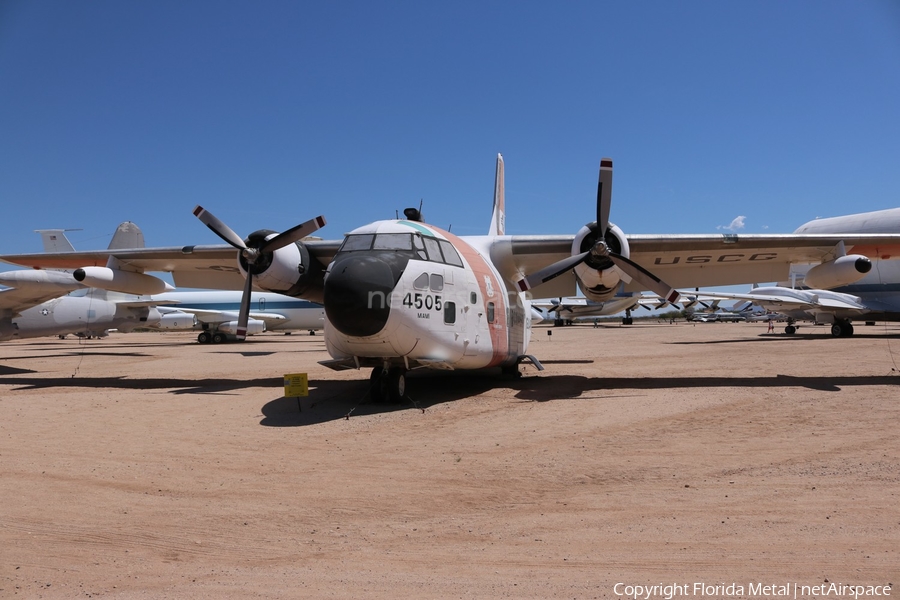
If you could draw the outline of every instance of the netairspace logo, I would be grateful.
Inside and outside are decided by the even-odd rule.
[[[892,584],[882,585],[851,585],[840,583],[825,583],[817,585],[804,585],[792,582],[774,584],[754,583],[743,584],[731,583],[706,584],[698,582],[681,584],[677,583],[648,585],[620,583],[615,584],[613,591],[616,596],[638,600],[648,600],[655,599],[672,600],[679,597],[712,597],[719,598],[742,597],[785,598],[797,599],[816,597],[852,598],[856,600],[860,598],[889,597],[892,591]]]

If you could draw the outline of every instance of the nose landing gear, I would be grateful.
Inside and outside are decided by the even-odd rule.
[[[399,367],[391,367],[387,369],[380,367],[375,367],[370,376],[370,393],[371,397],[374,402],[385,402],[398,403],[402,401],[406,398],[406,369]]]

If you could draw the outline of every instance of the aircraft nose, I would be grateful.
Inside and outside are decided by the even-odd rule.
[[[390,296],[396,282],[392,269],[386,262],[377,257],[369,256],[351,256],[334,264],[324,282],[324,300],[325,310],[328,320],[337,330],[346,335],[361,337],[374,335],[381,331],[386,324],[390,311]]]

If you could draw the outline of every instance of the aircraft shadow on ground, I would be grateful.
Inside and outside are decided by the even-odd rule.
[[[807,342],[817,340],[825,340],[832,339],[839,344],[847,338],[835,338],[829,333],[816,331],[812,332],[798,332],[793,335],[761,333],[757,337],[713,340],[683,341],[669,342],[673,345],[696,345],[719,344],[772,343]],[[855,333],[850,339],[885,340],[900,339],[900,333],[863,334]]]
[[[5,365],[0,365],[0,376],[13,375],[22,375],[28,373],[36,373],[36,371],[29,369],[22,369]]]
[[[129,378],[125,376],[111,377],[80,377],[76,376],[48,378],[24,377],[11,377],[1,376],[5,373],[0,369],[0,385],[12,386],[14,390],[33,390],[53,388],[82,388],[136,390],[172,390],[169,392],[176,395],[205,394],[223,394],[254,387],[283,389],[283,379],[270,377],[247,380],[243,379],[184,379],[162,378]]]
[[[587,400],[600,401],[629,394],[638,396],[641,391],[719,387],[724,388],[743,388],[794,387],[829,392],[838,392],[845,387],[883,385],[900,386],[900,377],[895,375],[875,376],[801,377],[782,375],[751,377],[680,377],[610,378],[567,375],[510,379],[501,377],[445,375],[419,378],[408,377],[408,398],[404,402],[392,404],[370,402],[368,394],[369,383],[365,381],[325,381],[311,382],[310,396],[301,399],[281,397],[263,405],[261,425],[276,427],[308,426],[336,420],[403,410],[425,410],[435,405],[480,395],[495,389],[513,390],[515,399],[525,402],[544,402],[566,400]]]
[[[271,397],[277,389],[279,395],[263,405],[261,425],[276,427],[308,426],[346,418],[405,410],[426,410],[436,405],[490,393],[494,390],[510,390],[517,401],[531,402],[570,401],[574,400],[601,401],[625,395],[640,395],[641,391],[706,388],[802,388],[826,392],[838,392],[847,387],[868,386],[900,386],[900,376],[893,374],[878,376],[829,376],[799,377],[784,375],[767,375],[755,377],[591,377],[574,375],[510,378],[487,374],[426,374],[408,377],[407,400],[397,403],[376,403],[369,400],[369,380],[330,381],[326,380],[311,380],[309,396],[301,399],[282,396],[284,378],[229,379],[225,378],[193,379],[105,377],[57,377],[47,378],[28,376],[28,371],[0,366],[0,385],[15,391],[60,388],[143,390],[165,390],[174,395],[230,395],[253,388],[262,388],[260,394]],[[137,393],[134,400],[142,400]]]

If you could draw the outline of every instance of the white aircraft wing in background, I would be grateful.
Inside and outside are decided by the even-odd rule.
[[[796,332],[795,322],[803,320],[819,323],[832,323],[832,334],[836,337],[846,337],[853,334],[852,319],[858,319],[871,311],[858,296],[827,290],[816,289],[802,290],[776,286],[754,288],[749,293],[702,292],[704,296],[733,300],[746,300],[769,311],[780,313],[788,318],[788,324],[784,331],[790,335]]]
[[[53,271],[27,270],[0,272],[0,285],[10,286],[0,291],[0,318],[13,318],[23,311],[54,298],[65,295],[72,291],[86,287],[74,280],[70,274]]]

